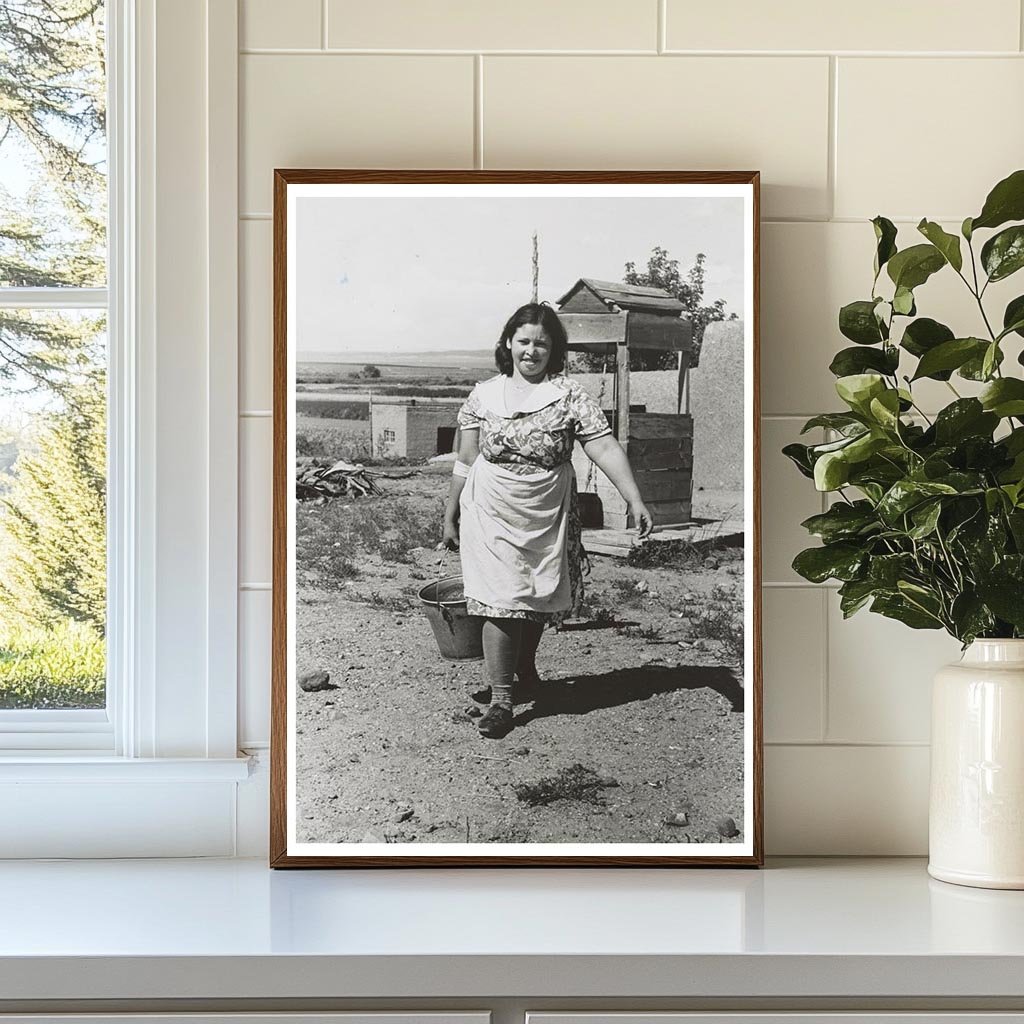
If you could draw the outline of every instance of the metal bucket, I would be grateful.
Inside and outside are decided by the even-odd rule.
[[[418,593],[422,608],[431,625],[440,654],[445,659],[451,661],[478,661],[483,659],[482,642],[481,637],[483,617],[469,615],[463,589],[463,579],[460,574],[439,579],[424,586]]]

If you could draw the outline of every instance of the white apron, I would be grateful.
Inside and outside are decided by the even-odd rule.
[[[569,510],[574,473],[571,462],[527,475],[515,473],[480,456],[473,463],[460,498],[460,548],[465,595],[489,606],[500,609],[556,612],[571,609],[572,598],[567,549]]]

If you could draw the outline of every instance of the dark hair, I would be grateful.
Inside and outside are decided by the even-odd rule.
[[[546,372],[550,374],[558,374],[564,371],[568,346],[568,338],[564,327],[554,309],[546,302],[537,303],[532,302],[519,307],[506,322],[495,349],[495,363],[500,372],[509,377],[513,372],[513,361],[510,349],[506,348],[506,342],[510,342],[519,327],[528,324],[538,324],[542,326],[552,346]]]

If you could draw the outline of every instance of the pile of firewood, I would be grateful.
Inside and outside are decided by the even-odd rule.
[[[353,464],[343,460],[332,462],[311,457],[299,457],[296,462],[296,498],[301,499],[325,499],[342,496],[359,497],[369,494],[380,494],[381,490],[361,464]]]

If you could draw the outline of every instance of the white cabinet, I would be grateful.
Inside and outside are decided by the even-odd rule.
[[[529,1012],[526,1016],[526,1024],[1024,1024],[1024,1013],[978,1012],[906,1012],[902,1013],[880,1012],[755,1012],[737,1013],[715,1012],[648,1012],[640,1013],[618,1012],[599,1013],[571,1012]]]
[[[212,1012],[151,1014],[62,1014],[0,1015],[0,1024],[490,1024],[491,1016],[489,1012],[443,1011],[418,1012],[414,1011],[392,1012],[359,1011],[306,1014],[278,1012],[233,1014]]]

